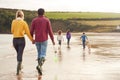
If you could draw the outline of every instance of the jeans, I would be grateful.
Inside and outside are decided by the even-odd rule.
[[[38,59],[44,57],[44,59],[46,55],[47,45],[48,41],[43,41],[45,42],[35,42],[38,54]]]
[[[86,43],[85,45],[86,41],[84,40],[82,41],[83,49],[85,49],[85,47]]]
[[[25,47],[25,41],[24,37],[20,38],[13,38],[13,45],[17,53],[17,60],[18,62],[22,62],[22,58],[24,49]]]

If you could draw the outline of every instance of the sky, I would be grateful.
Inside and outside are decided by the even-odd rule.
[[[70,11],[75,12],[111,12],[120,13],[120,0],[0,0],[0,8],[6,8],[19,9],[34,10],[38,10],[38,8],[44,8],[46,12],[47,11],[61,11],[61,12],[65,11],[72,12]]]

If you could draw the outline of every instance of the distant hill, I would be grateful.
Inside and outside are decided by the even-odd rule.
[[[119,25],[120,25],[120,13],[108,13],[92,12],[46,12],[45,16],[49,18],[52,24],[53,31],[55,32],[59,29],[63,30],[63,32],[66,32],[67,29],[69,29],[73,32],[84,32],[82,31],[89,32],[119,32],[119,30],[116,30],[116,26]],[[17,10],[18,9],[12,9],[0,8],[0,33],[10,33],[11,23],[14,18],[15,18],[15,14]],[[25,15],[25,19],[29,25],[30,26],[32,19],[37,16],[37,11],[23,10]]]

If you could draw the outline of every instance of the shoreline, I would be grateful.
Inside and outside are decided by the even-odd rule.
[[[120,32],[87,32],[83,31],[87,34],[90,35],[120,35]],[[84,32],[70,32],[74,35],[82,34]],[[0,33],[0,35],[10,35],[12,33]],[[57,32],[52,33],[55,35],[57,35]],[[67,32],[63,32],[64,36],[66,33]]]

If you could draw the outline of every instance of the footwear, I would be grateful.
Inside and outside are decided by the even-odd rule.
[[[44,63],[45,61],[45,58],[43,57],[39,58],[38,59],[38,63],[41,67]]]
[[[42,66],[44,64],[45,60],[45,58],[43,57],[41,58]]]
[[[43,57],[39,58],[38,59],[38,66],[36,68],[39,74],[42,75],[42,65],[44,64],[45,60],[45,58]]]
[[[39,74],[42,75],[42,71],[40,66],[37,66],[36,68]]]
[[[68,48],[70,48],[69,44],[67,47]]]
[[[23,63],[19,62],[18,61],[17,67],[17,71],[16,75],[20,75],[19,74],[22,68],[21,65]]]
[[[22,70],[23,69],[23,65],[21,64],[20,66],[20,70]]]

